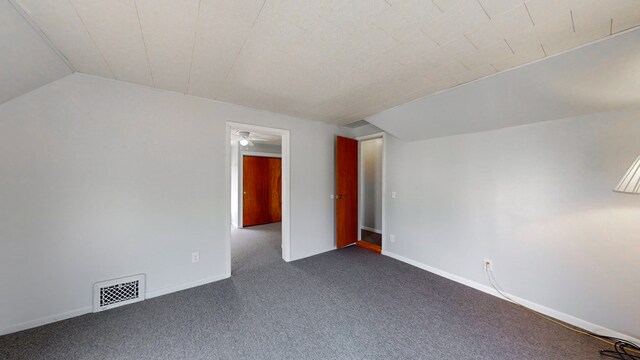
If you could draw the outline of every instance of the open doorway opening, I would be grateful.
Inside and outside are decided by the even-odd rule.
[[[360,189],[361,194],[360,213],[360,240],[368,242],[382,247],[382,169],[383,143],[382,136],[378,138],[368,139],[360,142]]]
[[[358,154],[359,173],[358,180],[359,195],[358,214],[358,241],[356,245],[378,253],[382,253],[384,233],[384,134],[380,133],[358,138],[358,145],[359,149]]]
[[[235,123],[227,123],[228,146],[229,197],[230,227],[227,238],[229,253],[229,270],[231,274],[247,271],[274,261],[290,261],[289,228],[289,131]]]
[[[385,134],[382,132],[353,139],[340,136],[336,136],[336,248],[340,249],[354,244],[358,246],[381,254],[385,245],[385,183]]]

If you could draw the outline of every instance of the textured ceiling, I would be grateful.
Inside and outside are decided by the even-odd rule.
[[[368,117],[366,120],[403,140],[420,140],[467,133],[471,133],[608,111],[640,106],[640,28],[629,31],[560,55],[443,92],[407,103]]]
[[[555,54],[638,25],[640,21],[640,1],[635,0],[237,0],[17,0],[26,11],[77,71],[312,119],[344,124],[420,97]]]
[[[72,72],[43,39],[8,1],[0,0],[0,104],[37,88],[48,83],[61,78]]]

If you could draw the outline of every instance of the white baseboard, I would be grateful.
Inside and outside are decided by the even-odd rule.
[[[48,324],[83,315],[90,313],[92,313],[93,308],[92,306],[88,306],[66,312],[28,321],[13,325],[8,326],[4,328],[0,328],[0,336]],[[148,299],[202,285],[225,279],[230,277],[230,274],[222,274],[222,275],[206,278],[193,282],[146,293],[146,299]]]
[[[31,320],[6,327],[0,329],[0,336],[29,329],[32,328],[67,319],[74,317],[80,316],[92,312],[93,308],[92,306],[88,306],[82,308],[37,319]]]
[[[210,277],[196,281],[188,283],[149,292],[146,293],[146,299],[150,299],[156,297],[180,291],[199,286],[225,279],[230,277],[231,275],[227,273],[221,275]]]
[[[546,315],[577,327],[583,329],[599,334],[628,340],[640,345],[640,339],[630,336],[584,320],[573,316],[512,295],[506,292],[504,293],[522,305]],[[491,287],[447,272],[405,257],[388,251],[383,250],[382,254],[432,273],[483,292],[494,296],[506,301],[496,290]]]
[[[309,253],[293,258],[286,262],[291,262],[299,260],[306,258],[324,253],[331,251],[336,250],[335,244],[334,246],[325,248],[314,252]]]
[[[382,230],[369,227],[364,226],[360,227],[364,230],[365,230],[376,233],[381,234],[382,234]]]

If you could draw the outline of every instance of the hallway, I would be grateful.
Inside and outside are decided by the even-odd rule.
[[[285,262],[282,258],[281,239],[281,223],[279,222],[239,229],[232,226],[231,231],[231,266],[232,275],[236,275],[262,269],[279,262]]]

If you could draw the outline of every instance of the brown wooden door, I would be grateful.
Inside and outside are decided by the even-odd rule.
[[[281,159],[277,158],[250,156],[243,156],[243,227],[264,224],[281,221]]]
[[[282,198],[281,194],[282,186],[281,174],[282,176],[281,158],[265,158],[268,160],[269,174],[269,190],[268,188],[269,196],[269,222],[280,222],[282,219],[282,210],[281,212]]]
[[[354,243],[358,240],[358,142],[355,140],[338,136],[336,143],[336,247],[341,248]]]

